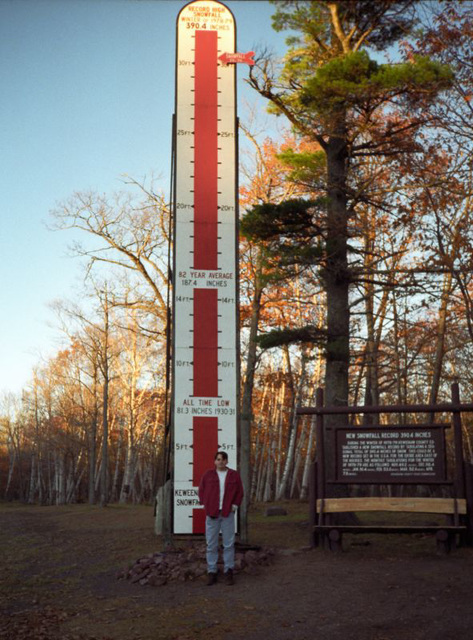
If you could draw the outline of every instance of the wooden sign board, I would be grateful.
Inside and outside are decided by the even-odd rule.
[[[448,425],[414,426],[401,427],[388,426],[378,427],[336,428],[336,475],[335,482],[350,483],[438,483],[446,482],[445,431]]]

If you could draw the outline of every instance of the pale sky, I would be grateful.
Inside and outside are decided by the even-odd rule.
[[[73,298],[81,277],[80,261],[67,256],[73,236],[70,232],[50,232],[46,227],[51,209],[74,192],[93,189],[107,194],[122,189],[122,175],[127,174],[138,180],[150,175],[163,176],[157,183],[168,196],[171,143],[171,122],[174,100],[175,24],[178,11],[187,3],[180,0],[0,0],[0,251],[1,257],[0,278],[3,303],[0,314],[0,391],[18,392],[29,382],[33,366],[57,351],[62,337],[47,303],[56,299]],[[270,17],[275,9],[267,1],[231,0],[226,3],[236,18],[238,52],[267,46],[282,53],[286,34],[277,34],[272,30]],[[244,117],[244,103],[256,101],[256,96],[242,81],[249,67],[238,65],[239,116]]]

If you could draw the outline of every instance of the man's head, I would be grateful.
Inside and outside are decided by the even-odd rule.
[[[214,463],[217,470],[222,471],[226,469],[228,462],[228,455],[226,452],[222,451],[217,451],[214,457]]]

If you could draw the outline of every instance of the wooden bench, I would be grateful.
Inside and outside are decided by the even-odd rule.
[[[459,523],[459,515],[467,515],[467,503],[465,499],[431,497],[427,498],[374,497],[354,498],[345,497],[343,498],[330,498],[317,500],[316,511],[319,523],[312,526],[313,533],[327,539],[329,548],[334,551],[341,548],[342,538],[343,533],[435,533],[439,551],[449,552],[456,535],[467,533],[467,527]],[[366,525],[360,524],[341,525],[329,522],[332,514],[350,512],[386,512],[428,514],[437,514],[446,516],[451,522],[450,524],[426,525],[402,524],[398,525],[370,524]]]

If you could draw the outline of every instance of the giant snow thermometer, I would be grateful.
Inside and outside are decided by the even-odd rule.
[[[214,453],[218,448],[227,450],[231,466],[236,466],[237,444],[238,352],[237,309],[237,226],[235,70],[231,56],[235,56],[235,26],[232,14],[222,3],[211,0],[197,0],[182,8],[177,20],[174,228],[173,422],[174,430],[174,533],[202,533],[204,529],[204,514],[198,503],[197,490],[200,478],[205,471],[213,466]]]

